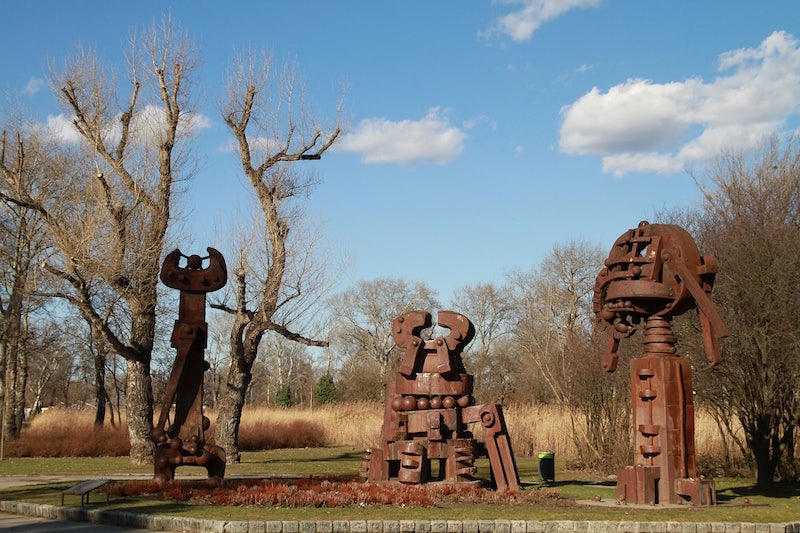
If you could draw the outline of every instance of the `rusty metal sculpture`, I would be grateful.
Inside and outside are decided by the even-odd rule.
[[[688,359],[677,355],[671,319],[695,307],[699,312],[707,358],[712,366],[721,363],[719,339],[729,335],[710,297],[718,266],[714,257],[701,255],[692,237],[681,227],[674,225],[650,224],[644,221],[618,238],[596,280],[592,309],[609,334],[609,343],[600,363],[608,373],[617,369],[619,339],[630,337],[644,319],[643,343],[645,347],[645,355],[631,361],[631,384],[634,437],[634,465],[619,469],[616,493],[618,502],[646,504],[671,503],[690,503],[694,505],[712,505],[717,502],[713,479],[697,475],[694,442],[694,408],[690,365]]]
[[[205,320],[206,293],[223,288],[228,278],[224,259],[220,252],[208,247],[208,257],[202,258],[197,255],[185,256],[177,249],[167,255],[162,266],[160,279],[166,286],[180,290],[179,317],[175,322],[170,344],[177,352],[166,389],[165,397],[158,421],[151,432],[150,436],[155,445],[154,464],[154,482],[162,485],[174,480],[176,467],[183,465],[203,466],[207,471],[210,485],[220,485],[224,476],[226,457],[223,448],[206,444],[205,433],[209,428],[210,421],[203,413],[203,373],[209,366],[204,359],[207,337],[207,324]],[[178,266],[182,258],[186,259],[185,267]],[[173,420],[168,419],[174,402]],[[208,260],[208,266],[203,268],[203,260]]]
[[[387,384],[386,401],[380,448],[367,450],[364,459],[362,476],[371,481],[397,481],[407,484],[419,484],[435,481],[458,483],[477,483],[475,461],[477,444],[468,428],[469,423],[482,424],[486,450],[489,456],[492,477],[498,490],[519,490],[520,484],[513,451],[500,405],[474,405],[473,377],[465,371],[460,353],[475,335],[474,325],[464,316],[454,311],[438,311],[438,324],[451,330],[447,336],[429,340],[421,339],[421,332],[432,325],[430,312],[416,310],[404,314],[393,321],[393,339],[405,352],[395,380]],[[432,460],[438,467],[438,472],[432,471]]]

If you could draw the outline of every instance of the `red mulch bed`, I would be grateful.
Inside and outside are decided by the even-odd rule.
[[[392,506],[407,507],[436,507],[459,503],[506,504],[519,503],[532,504],[543,503],[567,505],[555,489],[543,488],[530,489],[520,492],[499,492],[477,486],[439,483],[431,483],[424,485],[405,485],[397,483],[366,483],[357,476],[347,477],[312,477],[289,480],[285,479],[260,479],[228,480],[220,487],[210,488],[201,482],[178,481],[164,488],[150,482],[133,482],[117,483],[111,486],[111,495],[129,497],[145,497],[184,502],[201,505],[328,508],[339,507]]]

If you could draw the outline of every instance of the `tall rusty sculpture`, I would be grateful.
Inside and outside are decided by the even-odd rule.
[[[419,484],[435,481],[458,483],[476,483],[474,462],[477,444],[467,424],[478,423],[482,425],[485,444],[489,457],[492,476],[498,490],[519,490],[520,484],[514,456],[500,405],[474,405],[472,375],[466,373],[460,353],[475,335],[474,326],[466,317],[456,312],[439,310],[438,324],[451,330],[447,336],[424,341],[420,336],[422,331],[432,326],[431,313],[415,310],[404,314],[393,321],[393,337],[398,346],[406,349],[395,380],[387,384],[386,401],[380,448],[367,450],[364,459],[362,476],[371,481],[397,481],[407,484]],[[436,473],[431,467],[432,461],[439,465]]]
[[[643,342],[646,354],[631,361],[631,384],[634,437],[634,465],[619,469],[616,493],[618,502],[647,504],[670,503],[690,503],[694,505],[712,505],[717,502],[713,480],[696,474],[693,393],[689,359],[677,355],[671,324],[672,318],[694,308],[699,311],[707,358],[712,366],[721,363],[719,339],[729,334],[710,298],[712,288],[718,267],[714,257],[701,255],[692,237],[681,226],[653,224],[644,221],[618,238],[596,280],[592,309],[609,334],[609,343],[600,363],[606,372],[616,371],[618,341],[632,335],[644,319]]]
[[[208,257],[202,258],[197,255],[185,256],[177,249],[167,255],[162,266],[160,279],[166,286],[180,290],[179,316],[174,325],[171,342],[177,353],[167,385],[161,412],[150,436],[155,445],[154,464],[154,481],[162,485],[174,480],[176,467],[183,465],[202,466],[207,470],[210,484],[221,485],[225,470],[226,458],[223,448],[206,444],[205,433],[209,428],[210,421],[203,413],[203,376],[208,367],[204,357],[207,339],[207,324],[205,320],[206,294],[221,288],[227,283],[227,273],[224,258],[216,249],[208,248]],[[187,260],[184,268],[179,265],[183,257]],[[173,403],[175,408],[171,421],[169,417]],[[208,260],[208,266],[203,268],[203,260]]]

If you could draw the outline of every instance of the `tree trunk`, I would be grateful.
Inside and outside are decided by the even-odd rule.
[[[104,382],[95,382],[95,392],[96,404],[94,424],[96,426],[103,426],[105,418],[107,398],[105,388]]]
[[[753,450],[753,453],[756,465],[757,473],[757,486],[760,492],[762,493],[771,489],[773,484],[773,470],[771,467],[771,463],[768,442],[766,446],[759,446]]]
[[[742,424],[745,429],[748,446],[752,454],[756,468],[756,478],[758,490],[762,493],[771,489],[773,484],[774,472],[774,463],[771,432],[772,432],[771,417],[768,415],[759,415],[754,422],[749,423],[743,422]]]
[[[12,340],[7,347],[6,358],[5,381],[6,390],[5,390],[3,410],[3,432],[5,438],[11,440],[15,439],[20,435],[16,424],[15,407],[16,400],[17,372],[18,368],[17,359],[18,344]]]
[[[226,460],[229,464],[241,462],[238,438],[239,427],[246,394],[252,378],[251,367],[246,369],[232,363],[228,374],[224,391],[221,395],[218,407],[218,413],[216,425],[216,445],[220,446],[226,451]]]
[[[26,349],[21,349],[17,361],[18,366],[17,379],[17,383],[15,392],[14,407],[15,425],[17,429],[17,436],[19,436],[25,419],[25,415],[26,393],[28,377],[28,358]]]
[[[149,361],[145,362],[140,361],[128,360],[126,376],[126,409],[130,443],[131,447],[130,456],[132,464],[147,464],[152,462],[153,444],[150,439],[149,435],[152,428],[153,410],[153,403],[152,384],[150,376],[150,366]]]
[[[106,359],[104,354],[98,350],[94,358],[95,396],[96,406],[94,426],[102,426],[104,422],[106,410],[106,404],[108,397],[105,386],[105,365]]]
[[[8,341],[4,339],[0,339],[0,409],[3,409],[6,403],[6,363],[7,365],[6,355],[8,352]],[[1,410],[0,414],[2,414]],[[0,423],[2,423],[1,419]]]

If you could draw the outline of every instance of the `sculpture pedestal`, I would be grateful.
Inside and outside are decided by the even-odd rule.
[[[618,472],[617,498],[619,502],[646,504],[671,503],[675,504],[712,505],[717,503],[713,480],[697,476],[695,458],[694,411],[690,364],[688,359],[665,353],[648,353],[642,358],[631,360],[631,383],[634,436],[634,466],[625,467]]]

